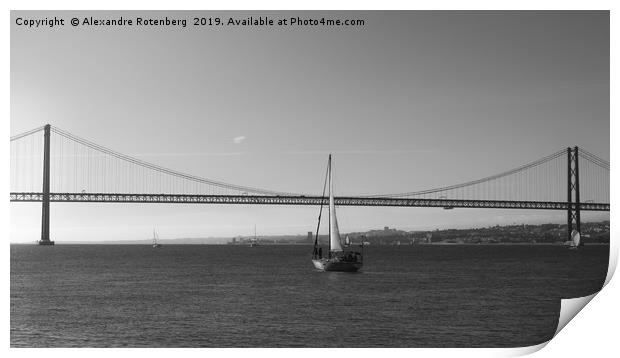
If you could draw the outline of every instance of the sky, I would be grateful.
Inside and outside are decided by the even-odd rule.
[[[335,195],[354,195],[407,192],[460,183],[499,173],[575,144],[609,161],[609,13],[589,11],[501,12],[440,12],[426,11],[380,12],[62,12],[12,12],[11,17],[11,136],[48,123],[112,149],[172,169],[228,183],[280,191],[320,193],[328,153],[334,154]],[[51,239],[59,241],[89,241],[149,238],[155,226],[161,238],[251,235],[256,223],[258,234],[302,234],[315,228],[319,207],[51,203]],[[521,223],[566,222],[565,212],[506,210],[340,207],[337,214],[342,232],[390,227],[411,230]],[[192,17],[244,18],[250,16],[364,19],[364,27],[193,27]],[[42,19],[56,16],[64,19],[89,17],[113,19],[143,17],[188,19],[188,27],[106,27],[64,26],[31,28],[15,24],[17,18]],[[40,204],[10,203],[11,242],[30,242],[40,238]],[[608,218],[607,214],[584,213],[583,220]]]

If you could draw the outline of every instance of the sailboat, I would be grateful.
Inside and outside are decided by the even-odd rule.
[[[323,257],[322,249],[318,244],[318,235],[323,205],[321,203],[312,258],[312,263],[317,270],[326,271],[334,271],[357,272],[363,265],[363,243],[361,246],[362,252],[352,251],[347,245],[348,251],[344,251],[341,244],[335,208],[332,177],[332,158],[329,154],[327,173],[323,191],[323,199],[325,195],[325,187],[329,179],[329,249],[327,257]]]
[[[158,248],[162,247],[162,244],[157,243],[158,237],[158,235],[154,228],[153,233],[153,240],[152,247],[154,248]]]
[[[250,240],[250,247],[253,247],[258,246],[258,242],[256,234],[256,225],[254,225],[254,238]]]
[[[575,250],[579,247],[580,243],[580,234],[577,230],[573,230],[571,233],[571,239],[569,249],[574,250]]]

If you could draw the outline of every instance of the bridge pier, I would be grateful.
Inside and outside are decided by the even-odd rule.
[[[576,146],[573,148],[567,148],[568,165],[567,192],[567,202],[568,206],[567,217],[567,241],[572,241],[571,235],[574,228],[580,234],[580,205],[579,182],[579,176],[578,147]]]
[[[49,230],[50,208],[50,127],[47,123],[44,128],[44,144],[43,167],[42,213],[41,239],[38,242],[39,245],[54,245],[54,241],[50,240]]]

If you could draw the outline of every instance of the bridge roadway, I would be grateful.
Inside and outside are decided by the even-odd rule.
[[[151,203],[204,204],[247,204],[270,205],[313,205],[328,204],[328,199],[318,196],[298,196],[226,195],[167,194],[133,194],[111,193],[50,193],[50,202],[90,202],[113,203]],[[439,199],[407,198],[359,197],[335,197],[335,204],[341,206],[373,206],[396,207],[424,207],[518,209],[568,210],[570,204],[566,202],[529,201],[487,200]],[[10,202],[43,202],[43,194],[39,192],[10,192]],[[610,211],[610,203],[602,203],[584,202],[579,205],[581,211]]]

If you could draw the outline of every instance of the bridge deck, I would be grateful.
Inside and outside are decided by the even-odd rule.
[[[190,204],[247,204],[270,205],[313,205],[328,204],[328,199],[317,196],[270,196],[248,195],[199,195],[177,194],[132,194],[110,193],[50,193],[50,202],[91,202],[114,203],[167,203]],[[570,204],[566,202],[526,201],[478,200],[448,199],[393,198],[369,197],[335,197],[335,204],[341,206],[378,206],[401,207],[431,207],[454,208],[485,208],[518,209],[568,210]],[[10,202],[42,202],[43,194],[39,192],[10,192]],[[579,205],[581,211],[610,211],[610,203],[598,203],[586,202]]]

